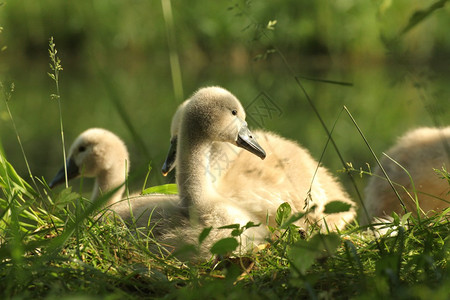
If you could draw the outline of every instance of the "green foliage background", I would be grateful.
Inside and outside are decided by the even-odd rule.
[[[54,91],[54,84],[48,77],[48,38],[53,35],[64,69],[59,76],[66,144],[70,144],[82,130],[95,126],[107,128],[119,134],[126,142],[131,153],[132,187],[141,187],[150,160],[153,168],[149,180],[150,186],[173,180],[163,178],[159,172],[168,144],[170,119],[177,105],[199,87],[214,84],[230,89],[246,106],[263,91],[281,108],[282,115],[264,119],[264,128],[295,140],[311,150],[314,157],[319,158],[327,140],[327,136],[294,79],[294,75],[352,83],[352,87],[307,80],[301,80],[329,128],[337,121],[333,136],[346,161],[351,161],[355,167],[373,164],[373,160],[350,120],[342,110],[343,104],[348,107],[377,153],[386,150],[400,134],[413,127],[428,125],[448,125],[449,105],[450,22],[448,1],[393,0],[373,1],[340,0],[336,1],[171,1],[173,20],[164,18],[162,4],[168,1],[66,1],[43,0],[39,1],[7,1],[0,7],[1,47],[7,46],[0,54],[0,80],[6,84],[14,82],[16,88],[10,103],[34,175],[50,179],[62,164],[57,103],[49,98]],[[26,174],[25,164],[18,148],[15,135],[4,107],[0,106],[0,135],[7,156],[21,175]],[[183,97],[176,96],[172,81],[169,53],[178,55],[181,71]],[[324,162],[335,174],[342,166],[332,148],[325,153]],[[277,23],[269,29],[265,26],[275,19]],[[341,176],[346,185],[351,189],[345,176]],[[170,37],[175,43],[168,47]]]

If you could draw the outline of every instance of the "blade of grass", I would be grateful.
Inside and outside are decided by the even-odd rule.
[[[62,145],[63,159],[65,175],[65,187],[68,188],[67,163],[66,153],[65,148],[65,144],[63,123],[61,103],[60,99],[59,78],[59,72],[63,70],[60,59],[57,55],[57,49],[52,36],[49,41],[49,50],[48,50],[51,62],[50,63],[50,67],[53,73],[48,73],[49,77],[52,78],[55,83],[56,87],[56,94],[52,94],[51,97],[54,101],[56,99],[58,104],[59,114],[60,128]]]
[[[387,154],[385,153],[382,154],[384,155],[402,169],[407,175],[410,181],[412,188],[414,196],[414,201],[416,205],[417,213],[417,217],[419,221],[420,224],[421,222],[421,210],[419,205],[418,194],[416,190],[415,185],[413,179],[407,169],[406,169],[399,163]],[[404,206],[405,212],[406,214],[406,206],[405,208],[403,201],[402,204]]]
[[[183,89],[181,71],[177,49],[176,44],[174,20],[173,17],[171,4],[171,0],[161,0],[162,7],[168,45],[169,51],[169,56],[171,71],[172,80],[175,96],[177,103],[180,103],[184,100]]]
[[[312,100],[309,96],[301,82],[298,76],[293,75],[296,82],[299,87],[306,98],[309,104],[313,110],[316,116],[321,124],[334,148],[338,157],[342,164],[353,185],[358,198],[360,204],[364,206],[362,199],[361,193],[357,187],[355,180],[353,176],[349,170],[347,165],[335,141],[331,134],[330,130],[329,130],[316,106]],[[290,69],[289,65],[283,55],[280,53],[281,56],[284,62],[286,67]]]
[[[410,17],[409,22],[401,32],[400,35],[403,35],[410,31],[413,28],[422,22],[433,13],[437,10],[443,8],[448,0],[439,0],[430,5],[427,9],[423,10],[418,10]]]
[[[46,249],[47,255],[53,256],[65,245],[67,241],[75,232],[82,223],[85,220],[89,217],[96,211],[103,207],[115,192],[123,186],[121,185],[114,189],[95,200],[95,201],[79,214],[76,216],[75,220],[70,222],[69,218],[63,232],[52,240]]]
[[[297,77],[307,80],[312,81],[325,83],[339,85],[353,87],[353,83],[349,82],[343,82],[339,81],[331,80],[316,78],[309,77],[300,75],[297,75]]]
[[[11,100],[12,94],[14,90],[14,84],[11,85],[10,93],[6,91],[5,88],[1,82],[0,83],[0,88],[2,89],[5,102],[5,104],[9,117],[14,129],[18,143],[22,153],[28,173],[29,176],[32,181],[36,191],[40,196],[42,199],[42,196],[32,174],[31,168],[28,161],[20,136],[9,106],[9,101]],[[2,148],[2,153],[4,153],[3,150]]]
[[[405,213],[407,213],[407,210],[405,205],[403,201],[395,188],[393,183],[389,177],[381,163],[374,152],[365,136],[356,121],[353,117],[349,110],[344,105],[344,108],[353,123],[358,131],[364,142],[368,148],[371,154],[380,168],[384,176],[387,180],[389,184],[399,200],[400,203]],[[366,210],[364,206],[363,205],[366,215],[368,216],[367,210]]]

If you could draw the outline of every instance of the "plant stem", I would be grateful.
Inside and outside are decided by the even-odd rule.
[[[175,96],[176,102],[181,103],[184,98],[183,93],[183,89],[181,71],[178,54],[176,47],[176,42],[174,30],[174,24],[172,11],[171,4],[171,0],[161,0],[162,7],[165,25],[166,27],[166,32],[168,43],[170,64],[171,68],[172,79]]]
[[[65,147],[64,130],[63,126],[62,111],[60,98],[59,79],[59,71],[63,70],[60,59],[57,56],[57,50],[52,36],[49,42],[49,54],[51,62],[50,61],[50,66],[53,72],[54,73],[48,73],[51,78],[55,81],[56,87],[56,95],[54,94],[51,95],[52,98],[57,100],[58,104],[59,112],[60,128],[62,144],[63,156],[64,163],[65,179],[65,187],[68,188],[67,164],[67,160],[66,156]]]

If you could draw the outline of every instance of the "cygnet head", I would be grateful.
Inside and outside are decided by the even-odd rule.
[[[129,165],[129,157],[127,149],[123,141],[113,133],[107,130],[99,128],[92,128],[85,131],[79,135],[70,147],[67,163],[68,180],[82,175],[86,177],[93,177],[107,181],[105,186],[112,187],[117,186],[124,182],[125,177],[128,173]],[[63,166],[48,186],[52,187],[64,182],[65,178],[65,171]]]
[[[248,128],[245,119],[245,112],[239,100],[232,94],[228,91],[220,87],[207,87],[199,90],[191,97],[184,107],[184,112],[182,115],[180,129],[180,135],[183,135],[185,139],[190,140],[216,142],[228,142],[245,149],[263,159],[267,156],[264,151]]]
[[[228,91],[220,87],[207,87],[199,90],[189,99],[183,102],[177,109],[172,119],[170,133],[171,131],[171,144],[165,161],[162,168],[162,172],[165,177],[175,166],[176,162],[176,152],[179,132],[181,126],[182,118],[189,103],[193,101],[193,108],[189,108],[191,111],[191,119],[196,119],[196,122],[201,124],[210,131],[213,135],[205,135],[205,137],[218,141],[230,142],[250,151],[263,159],[265,158],[265,152],[257,143],[250,131],[247,129],[247,125],[245,121],[245,112],[242,106],[235,96]],[[218,129],[220,134],[216,133]],[[216,140],[217,136],[220,139]]]

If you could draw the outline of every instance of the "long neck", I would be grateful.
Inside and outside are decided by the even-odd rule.
[[[180,198],[183,207],[188,208],[195,208],[204,210],[212,204],[208,200],[208,196],[212,195],[214,191],[210,178],[210,172],[209,159],[211,147],[211,143],[209,143],[197,135],[189,136],[189,139],[185,138],[179,139],[179,142],[177,152],[178,157],[177,168],[177,180]]]
[[[120,186],[122,186],[113,194],[112,194],[106,204],[110,204],[119,201],[122,197],[125,187],[123,184],[125,180],[125,172],[120,169],[113,169],[115,168],[109,170],[101,172],[96,179],[95,184],[91,198],[93,200],[95,200]]]

